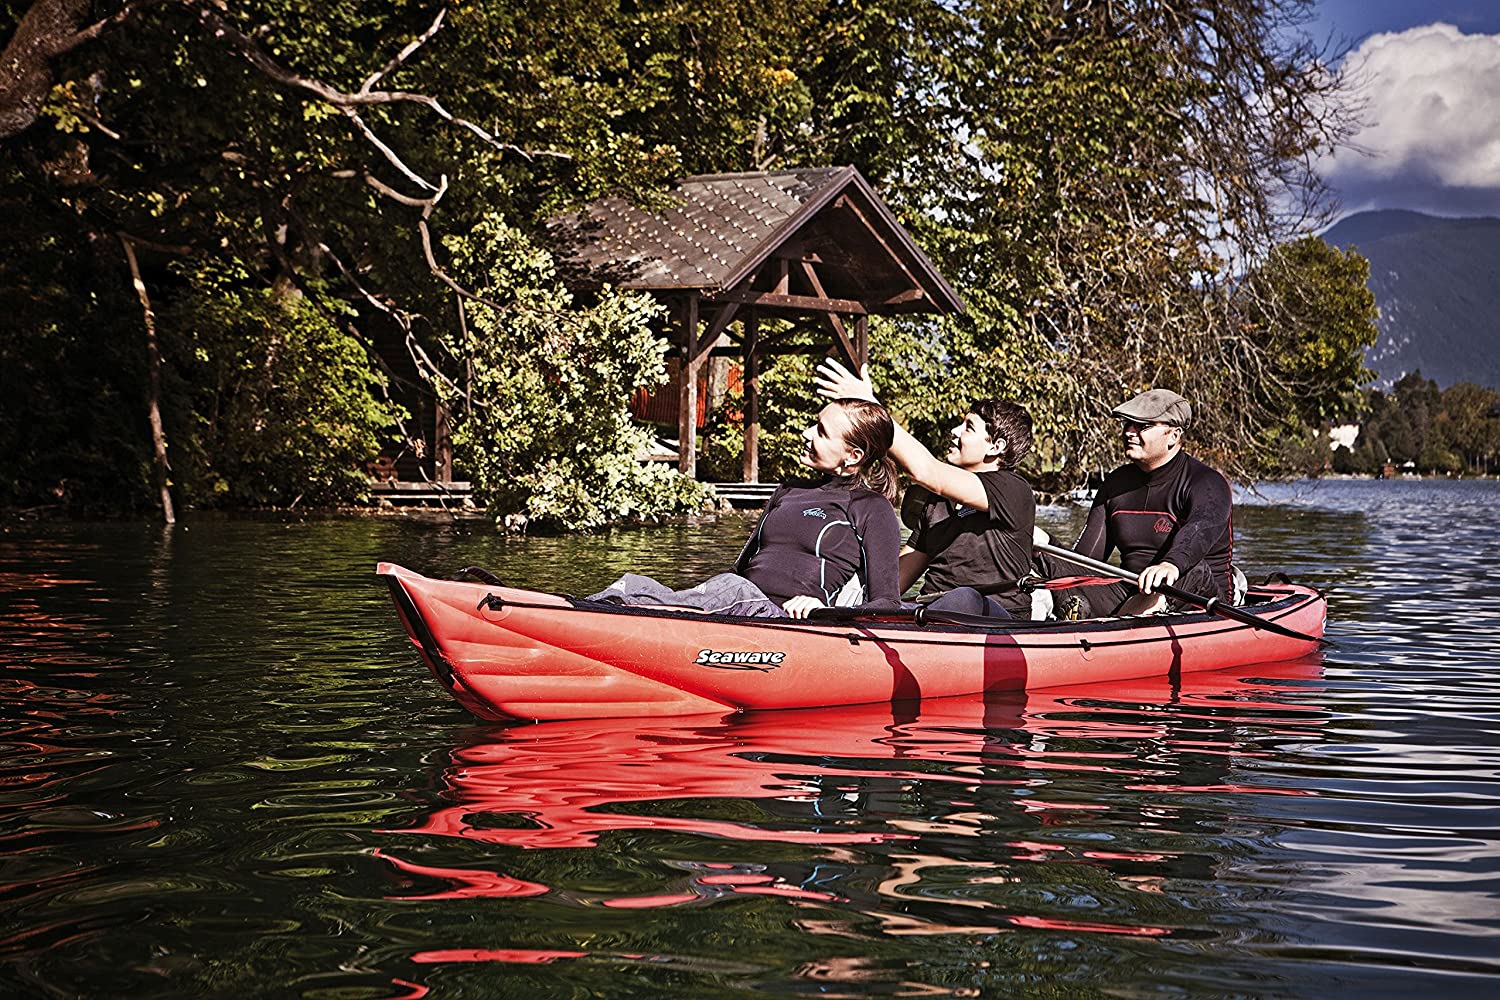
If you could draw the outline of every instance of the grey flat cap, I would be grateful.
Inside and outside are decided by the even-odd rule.
[[[1112,414],[1117,418],[1145,423],[1162,423],[1185,427],[1192,421],[1192,409],[1187,400],[1179,394],[1167,389],[1153,388],[1138,395],[1113,410]]]

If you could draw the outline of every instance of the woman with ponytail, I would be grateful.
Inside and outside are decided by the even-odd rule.
[[[887,454],[894,438],[894,424],[884,406],[864,399],[836,399],[822,409],[815,424],[804,431],[805,449],[800,461],[820,477],[782,485],[774,494],[730,573],[721,574],[691,589],[672,591],[648,577],[628,574],[591,599],[626,604],[659,604],[687,606],[724,614],[804,618],[814,607],[857,606],[875,611],[899,608],[898,571],[900,528],[893,504],[898,491],[895,465]]]
[[[902,592],[926,572],[921,593],[935,596],[930,608],[1003,618],[1033,618],[1032,595],[1018,583],[1033,573],[1032,549],[1035,526],[1035,497],[1028,482],[1015,469],[1031,449],[1033,425],[1030,415],[1015,403],[994,399],[975,400],[951,434],[951,445],[943,462],[902,428],[895,428],[891,454],[927,496],[920,504],[908,496],[914,529],[900,558],[899,582]],[[857,375],[830,359],[823,360],[814,378],[818,392],[830,398],[875,400],[867,370]],[[1000,592],[998,597],[988,597],[981,589]]]

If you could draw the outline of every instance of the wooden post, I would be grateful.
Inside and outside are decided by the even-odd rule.
[[[696,439],[697,373],[703,359],[694,359],[697,352],[697,331],[699,319],[699,294],[695,290],[689,293],[683,316],[684,333],[679,402],[679,471],[685,475],[696,476]]]
[[[857,356],[856,362],[861,368],[868,363],[868,315],[860,315],[855,318],[855,330],[854,345]]]
[[[752,312],[744,318],[745,342],[743,376],[744,404],[743,481],[747,483],[758,483],[758,437],[760,426],[759,403],[759,379],[758,316]]]
[[[155,475],[164,521],[169,525],[175,523],[175,513],[169,486],[169,464],[166,441],[160,408],[161,357],[154,320],[154,315],[131,239],[122,233],[120,237],[131,273],[133,283],[143,310],[148,360],[148,420],[152,435],[155,460]]]
[[[441,483],[452,483],[452,465],[453,455],[452,436],[449,409],[439,397],[435,402],[434,480]]]

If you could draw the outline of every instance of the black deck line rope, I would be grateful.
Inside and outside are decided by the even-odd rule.
[[[676,620],[703,620],[714,624],[745,625],[796,635],[839,636],[831,627],[821,628],[791,624],[791,619],[754,619],[717,615],[689,615],[645,606],[623,606],[579,607],[507,600],[508,607],[553,611],[576,611],[615,614],[622,613],[642,617],[664,617]],[[1071,627],[1084,632],[1119,631],[1132,629],[1146,622],[1127,623],[1127,618],[1090,621],[1079,630],[1080,623],[1066,621],[1032,622],[1021,634],[1041,634]],[[1216,635],[1255,627],[1215,615],[1199,613],[1192,615],[1155,616],[1176,618],[1182,625],[1209,622],[1224,623],[1224,628],[1194,633],[1194,637]],[[972,647],[975,642],[911,636],[864,636],[871,641],[909,644]],[[1093,648],[1136,645],[1180,640],[1182,636],[1170,635],[1110,640],[1090,639]],[[1282,600],[1294,603],[1274,617],[1266,615],[1267,620],[1275,621],[1292,613],[1312,599],[1312,595],[1290,595]],[[847,627],[851,624],[862,625],[865,629],[898,627],[918,624],[912,621],[855,623],[830,621],[829,626]],[[1017,635],[1017,627],[997,627],[991,629],[969,630],[969,635]],[[1017,641],[1010,648],[1054,650],[1060,648],[1057,644],[1025,643]]]

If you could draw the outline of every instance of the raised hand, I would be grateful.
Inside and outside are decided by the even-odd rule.
[[[868,365],[862,366],[859,375],[854,374],[837,361],[826,357],[819,364],[814,380],[818,393],[829,398],[847,398],[867,400],[873,402],[877,401],[873,387],[869,379]]]

